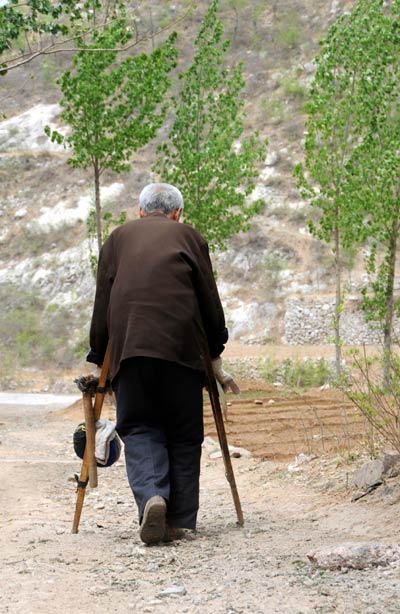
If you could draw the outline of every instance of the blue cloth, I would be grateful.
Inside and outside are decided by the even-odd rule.
[[[202,372],[171,362],[155,358],[135,357],[123,361],[119,372],[113,383],[117,404],[117,431],[124,443],[128,479],[137,504],[140,521],[147,501],[153,495],[161,495],[167,502],[167,522],[171,527],[195,529],[199,502],[199,486],[201,447],[203,439],[203,403],[202,390],[205,376]]]

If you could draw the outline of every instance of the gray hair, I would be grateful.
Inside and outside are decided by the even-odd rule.
[[[144,213],[148,214],[155,211],[160,211],[167,215],[178,209],[183,209],[183,198],[181,192],[173,185],[165,183],[152,183],[144,187],[139,196],[139,204]]]

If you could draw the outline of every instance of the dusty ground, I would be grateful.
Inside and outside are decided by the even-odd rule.
[[[138,612],[173,613],[237,613],[298,614],[302,613],[391,614],[400,613],[400,568],[393,567],[364,570],[318,571],[309,564],[307,554],[317,546],[376,540],[391,543],[399,541],[400,486],[396,480],[352,504],[349,483],[352,473],[362,459],[349,465],[336,444],[293,472],[288,472],[288,461],[293,462],[295,452],[308,452],[305,442],[330,445],[329,432],[334,430],[331,417],[344,409],[330,391],[318,391],[304,398],[283,396],[265,387],[257,391],[249,384],[240,401],[231,399],[228,427],[231,442],[252,448],[267,460],[235,458],[233,463],[246,521],[244,529],[238,527],[221,459],[210,460],[208,447],[204,449],[198,533],[191,539],[150,548],[140,543],[134,504],[126,481],[123,461],[101,472],[98,490],[88,490],[78,536],[70,534],[75,498],[74,474],[81,468],[72,450],[71,438],[81,407],[50,411],[44,406],[29,407],[0,405],[1,436],[0,461],[2,588],[0,592],[0,612],[28,614],[64,612],[85,614]],[[311,405],[318,414],[319,431],[308,428],[308,437],[301,442],[298,414],[306,415]],[[289,443],[276,444],[277,425],[283,426],[280,432]],[[212,434],[212,424],[206,414],[206,430]],[[105,417],[113,415],[112,407],[105,408]]]

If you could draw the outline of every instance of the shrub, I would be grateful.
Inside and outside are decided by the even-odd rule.
[[[376,433],[378,433],[383,442],[391,445],[400,454],[400,357],[392,353],[389,357],[385,355],[371,358],[367,357],[365,349],[363,353],[353,352],[352,377],[340,380],[339,387],[348,399],[357,407]],[[383,377],[383,365],[389,366],[389,377]],[[370,445],[370,452],[374,452]]]
[[[281,16],[278,28],[278,41],[284,49],[292,49],[300,45],[304,38],[304,30],[298,14],[293,11],[286,13]]]
[[[329,362],[322,358],[317,360],[311,359],[289,358],[285,359],[281,362],[277,362],[267,357],[264,363],[262,370],[263,378],[269,383],[278,382],[294,388],[305,388],[321,386],[334,380],[334,371]]]
[[[280,276],[281,272],[287,268],[287,263],[285,258],[277,251],[271,251],[266,254],[264,262],[264,266],[266,270],[267,274],[268,288],[272,290],[276,289],[278,285],[280,280]]]
[[[281,79],[280,83],[283,90],[285,96],[292,99],[296,100],[303,101],[306,95],[307,91],[306,87],[295,77],[288,76]]]
[[[261,102],[261,109],[265,112],[267,116],[267,120],[276,125],[281,123],[286,117],[286,112],[284,103],[280,99],[275,96],[277,95],[273,95],[268,98],[263,98]]]
[[[23,288],[17,288],[11,284],[0,284],[0,300],[2,307],[0,314],[0,344],[4,349],[3,364],[8,365],[8,369],[29,366],[42,366],[52,362],[61,365],[67,364],[73,357],[73,351],[71,347],[69,335],[72,328],[72,317],[70,311],[65,307],[54,305],[46,306],[46,301],[37,291],[27,290]]]

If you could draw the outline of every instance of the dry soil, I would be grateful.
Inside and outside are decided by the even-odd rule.
[[[387,543],[399,542],[400,483],[393,479],[373,493],[352,504],[351,475],[363,459],[347,464],[345,444],[341,453],[333,434],[344,431],[334,421],[346,412],[350,426],[351,414],[330,391],[318,391],[304,396],[286,397],[279,391],[245,383],[241,400],[231,398],[227,426],[231,442],[252,449],[257,457],[232,459],[245,517],[245,526],[239,529],[221,459],[210,460],[213,444],[208,443],[203,452],[201,484],[201,505],[197,532],[176,543],[150,547],[140,543],[134,502],[126,480],[123,460],[99,474],[99,488],[87,491],[79,535],[70,534],[76,494],[74,475],[81,467],[71,448],[72,432],[80,416],[80,402],[67,409],[50,410],[45,406],[0,406],[1,434],[1,572],[0,611],[15,614],[77,614],[121,614],[126,612],[183,613],[233,613],[301,614],[312,613],[363,614],[394,614],[400,612],[400,570],[397,566],[357,570],[320,571],[311,565],[306,555],[315,548],[347,542],[380,541]],[[318,457],[289,471],[297,452],[311,453]],[[307,413],[319,415],[315,432],[298,418]],[[206,431],[213,435],[213,427],[206,409]],[[105,407],[104,417],[113,417],[112,406]],[[350,442],[352,427],[348,426],[346,438]],[[307,441],[321,447],[307,449]],[[353,442],[359,442],[356,426]]]

